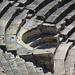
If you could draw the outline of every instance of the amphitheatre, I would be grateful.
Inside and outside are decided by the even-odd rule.
[[[75,75],[75,0],[0,0],[0,75]]]

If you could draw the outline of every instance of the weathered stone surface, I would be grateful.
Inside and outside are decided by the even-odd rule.
[[[17,48],[16,43],[17,45],[16,39],[17,41],[16,35],[6,35],[6,44],[8,51],[15,51]]]
[[[75,59],[74,61],[75,55],[75,16],[75,4],[74,0],[0,0],[0,75],[75,75]]]
[[[67,54],[72,45],[71,41],[70,43],[66,44],[67,43],[63,43],[60,45],[59,46],[54,57],[54,73],[57,74],[61,74],[59,75],[65,74],[65,72],[64,61],[66,60]],[[58,65],[59,65],[59,66],[58,67]]]

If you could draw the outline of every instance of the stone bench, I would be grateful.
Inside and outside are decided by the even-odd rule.
[[[63,38],[68,38],[74,31],[75,26],[71,23],[71,24],[65,27],[65,29],[60,32],[60,36],[63,36]]]
[[[58,3],[58,1],[53,1],[51,2],[45,6],[40,10],[36,13],[36,16],[45,18],[47,16],[45,16],[48,12],[49,14],[51,10],[55,8],[55,7]]]
[[[57,9],[53,14],[48,17],[46,21],[51,23],[55,23],[55,24],[61,20],[68,12],[66,11],[71,10],[73,9],[69,9],[74,6],[74,2],[73,1],[69,1],[71,2],[67,3],[63,6]],[[65,13],[65,14],[64,15],[64,13]],[[63,16],[62,17],[62,15],[63,15]]]
[[[1,42],[0,45],[6,45],[4,44],[5,42],[5,32],[9,24],[15,16],[17,13],[17,9],[19,8],[12,6],[14,7],[12,7],[9,9],[8,10],[1,18],[0,21],[0,25],[1,29],[0,32],[1,30],[0,36],[1,41],[0,39]]]
[[[7,1],[2,1],[4,2],[0,3],[0,17],[3,15],[6,10],[10,7],[11,3],[10,3]]]

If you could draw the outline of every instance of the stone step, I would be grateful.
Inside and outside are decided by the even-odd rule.
[[[9,53],[6,52],[3,54],[4,56],[7,61],[15,58],[13,54],[9,52]]]
[[[12,60],[8,60],[8,63],[11,68],[13,73],[15,74],[13,75],[22,75],[21,71],[19,70],[16,62],[15,63],[15,59],[10,59]]]
[[[67,15],[59,22],[56,24],[61,24],[62,25],[63,24],[68,25],[74,20],[75,14],[75,10],[73,10]],[[65,22],[65,23],[64,24],[64,22]]]
[[[40,9],[40,5],[41,7],[44,3],[44,0],[41,0],[37,1],[39,0],[35,0],[30,4],[25,7],[33,12],[35,12],[39,10]]]
[[[75,31],[68,39],[68,41],[71,41],[75,43]]]
[[[16,2],[23,4],[24,4],[28,1],[26,0],[19,0]]]
[[[36,71],[38,72],[38,75],[45,75],[43,71],[42,67],[36,67]]]
[[[23,12],[18,14],[11,23],[9,27],[6,32],[6,34],[15,34],[16,35],[19,30],[19,29],[24,23],[25,22],[28,11],[29,10],[24,10]],[[16,26],[15,27],[15,25],[16,25]]]
[[[21,58],[20,57],[16,57],[15,60],[17,64],[19,70],[21,71],[22,75],[28,75],[28,71],[26,67],[25,61]]]
[[[8,1],[2,1],[4,2],[0,3],[0,19],[2,16],[8,9],[11,5],[12,4]]]
[[[7,50],[10,51],[15,51],[16,49],[17,38],[16,37],[17,34],[20,29],[20,28],[25,22],[28,10],[24,10],[24,11],[14,18],[14,19],[11,23],[7,30],[6,31],[6,42]],[[16,25],[16,26],[15,27],[15,25]],[[9,39],[10,39],[10,40],[9,41]]]
[[[73,20],[74,22],[75,15],[75,11],[74,13],[75,10],[73,10],[74,11],[70,11],[72,12],[67,15],[60,21],[56,24],[57,29],[60,30],[64,28],[65,28],[65,26],[69,25]]]
[[[69,12],[73,10],[75,5],[73,1],[69,1],[71,2],[67,3],[63,6],[59,8],[51,15],[47,18],[46,22],[54,23],[55,24],[59,22],[61,19],[62,21],[62,18],[66,16]],[[62,15],[63,15],[63,16],[62,17]]]
[[[7,53],[7,52],[3,54],[7,62],[12,70],[12,71],[14,74],[15,75],[19,74],[20,75],[25,75],[21,73],[21,71],[18,66],[18,65],[17,61],[16,63],[17,59],[14,57],[15,56],[10,53]],[[21,58],[21,63],[23,61]],[[20,59],[20,58],[19,57],[19,59]],[[19,60],[19,62],[20,62],[20,61]],[[22,69],[22,68],[21,67],[21,69]],[[16,60],[16,61],[15,61],[15,60]]]
[[[45,15],[46,18],[45,21],[46,22],[49,16],[52,14],[59,8],[71,0],[64,1],[66,0],[55,0],[53,1],[57,1],[51,5],[53,5],[53,6]],[[57,2],[58,2],[58,3],[57,4]]]
[[[17,7],[19,6],[19,3],[15,3],[14,6]]]
[[[14,75],[11,68],[10,67],[8,63],[4,57],[2,53],[0,56],[0,67],[4,70],[4,74],[5,73],[8,75]]]
[[[65,29],[60,32],[60,36],[61,36],[65,39],[66,39],[74,32],[75,26],[72,24],[73,22],[71,24],[65,27]]]
[[[58,5],[58,1],[55,1],[55,0],[51,2],[44,7],[36,13],[36,16],[38,16],[38,18],[46,18],[48,16],[44,16],[48,13],[50,13],[50,11],[51,11],[56,7],[54,6]]]
[[[5,31],[14,17],[15,17],[18,11],[16,10],[19,8],[12,6],[14,7],[12,7],[9,9],[8,10],[1,18],[0,21],[0,33],[1,31],[0,36],[0,45],[5,45]]]
[[[29,75],[31,75],[31,73],[35,73],[36,75],[36,70],[34,64],[31,62],[26,62],[26,67],[28,71]]]

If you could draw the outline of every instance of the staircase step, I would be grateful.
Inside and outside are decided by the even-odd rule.
[[[19,8],[12,6],[14,7],[9,8],[7,12],[1,17],[0,22],[0,32],[1,30],[0,37],[0,41],[1,41],[0,45],[5,45],[5,31],[12,20],[16,15],[17,13],[17,9]]]
[[[10,59],[12,60],[8,60],[8,63],[12,70],[14,74],[15,75],[22,75],[22,74],[18,68],[17,63],[16,64],[15,59]]]
[[[6,60],[10,60],[15,58],[14,55],[10,54],[12,53],[7,53],[7,52],[3,54]]]
[[[36,16],[46,18],[46,16],[44,16],[48,13],[50,13],[50,10],[51,12],[58,3],[58,1],[55,1],[55,0],[51,2],[44,7],[36,13]]]
[[[19,70],[21,71],[22,75],[28,75],[28,71],[26,67],[25,62],[24,60],[18,57],[16,57],[15,60],[17,64]]]
[[[25,22],[28,11],[29,10],[24,10],[23,12],[18,14],[11,23],[6,32],[6,34],[12,34],[16,35],[18,32],[20,28],[24,23]],[[15,25],[16,25],[16,26],[15,27]]]
[[[45,1],[43,0],[41,0],[37,1],[39,0],[34,0],[31,4],[27,5],[26,8],[33,11],[34,12],[38,11],[35,9],[38,9],[40,5],[43,5],[41,4]]]
[[[7,1],[2,1],[4,2],[0,3],[0,19],[4,13],[5,12],[7,11],[11,4]]]
[[[46,22],[54,23],[55,24],[59,22],[62,18],[72,10],[71,8],[73,8],[74,4],[74,2],[73,1],[69,1],[71,2],[67,3],[63,6],[59,8],[51,15],[47,18]],[[67,13],[67,11],[68,11],[68,12]],[[65,13],[65,14],[64,15],[64,13]],[[62,15],[63,15],[63,16],[62,17]]]
[[[8,75],[14,75],[8,63],[4,57],[3,55],[1,56],[0,57],[0,65],[2,69],[3,67],[4,73],[6,73]]]
[[[24,4],[25,2],[26,4],[27,0],[19,0],[16,2]]]
[[[75,43],[75,31],[68,39],[68,41],[71,41]]]
[[[60,32],[60,35],[64,37],[64,38],[68,38],[74,31],[75,27],[71,22],[71,24],[65,27],[65,29]]]
[[[32,62],[26,62],[26,66],[29,74],[32,73],[36,73],[36,71],[35,67]]]

